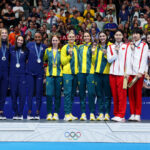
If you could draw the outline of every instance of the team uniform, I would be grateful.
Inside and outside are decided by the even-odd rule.
[[[94,114],[95,108],[94,101],[95,103],[95,90],[94,73],[94,69],[96,57],[97,47],[94,54],[92,54],[92,47],[91,43],[87,43],[89,44],[84,44],[79,46],[78,53],[78,63],[79,69],[78,80],[79,94],[81,105],[81,110],[82,114],[80,119],[82,120],[86,120],[85,110],[86,104],[86,95],[85,91],[87,86],[88,93],[89,107],[91,115],[91,116],[93,119],[95,118],[93,114]]]
[[[36,93],[36,111],[37,109],[35,119],[40,119],[39,118],[39,114],[41,106],[42,99],[43,87],[43,76],[44,74],[43,59],[46,47],[45,45],[41,43],[42,44],[36,44],[36,42],[30,42],[25,46],[27,47],[29,51],[29,55],[27,65],[27,73],[28,91],[28,106],[29,114],[27,115],[31,116],[27,119],[34,119],[33,117],[32,110],[32,100],[34,92],[35,89]]]
[[[120,46],[119,50],[118,55],[115,49],[116,45],[117,44],[115,44],[108,46],[107,51],[107,59],[110,64],[111,62],[110,71],[110,75],[109,77],[110,81],[110,85],[113,98],[114,104],[114,118],[111,119],[114,121],[119,121],[124,122],[125,120],[124,118],[126,110],[127,96],[127,90],[125,89],[123,89],[123,82],[126,69],[129,69],[126,67],[128,67],[126,62],[130,59],[130,54],[128,51],[128,46],[130,45],[126,44],[120,43],[119,48]]]
[[[78,64],[77,51],[78,47],[74,44],[75,45],[71,45],[67,44],[63,46],[61,50],[61,62],[63,66],[63,77],[64,93],[64,110],[66,115],[65,116],[65,120],[72,120],[76,119],[76,118],[72,116],[72,103],[74,99],[75,94],[77,85],[77,78],[78,68]],[[73,56],[70,56],[68,51],[69,51],[70,48],[73,48],[72,55]]]
[[[95,68],[95,79],[96,91],[98,107],[99,117],[98,116],[97,120],[109,120],[109,116],[111,103],[111,91],[109,82],[109,78],[110,62],[109,64],[107,60],[107,56],[108,55],[104,54],[103,49],[107,50],[107,46],[111,45],[110,41],[105,47],[100,46],[98,50],[96,59]],[[104,114],[105,112],[105,116],[104,118]]]
[[[7,43],[2,41],[2,45],[0,49],[0,111],[4,111],[4,106],[7,93],[8,85],[8,80],[9,78],[8,76],[9,72],[8,74],[9,70],[9,48],[7,48]],[[0,119],[6,119],[4,113],[3,113],[1,114],[0,115]]]
[[[131,61],[128,61],[128,63],[129,69],[127,73],[130,75],[129,78],[129,84],[138,73],[142,74],[142,77],[138,79],[138,80],[132,87],[128,89],[129,98],[130,106],[130,110],[131,118],[130,116],[129,120],[133,120],[140,121],[141,110],[142,106],[142,91],[144,76],[145,69],[147,64],[148,56],[148,45],[140,40],[134,43],[134,50],[131,49],[131,46],[129,46],[129,50],[131,51]]]
[[[13,120],[14,119],[23,119],[23,111],[26,98],[26,63],[28,56],[28,52],[23,50],[24,49],[19,49],[15,50],[15,47],[10,47],[10,87],[11,91],[12,107],[14,114]],[[19,95],[19,108],[17,102],[17,98]]]
[[[48,60],[48,65],[46,71],[46,88],[47,106],[47,111],[48,115],[47,120],[57,120],[59,119],[58,116],[59,111],[61,102],[61,97],[62,79],[62,72],[61,57],[61,53],[60,49],[54,52],[52,48],[47,48],[45,52],[44,59],[44,61]],[[55,97],[55,104],[54,115],[52,119],[52,109],[53,103],[52,99],[54,95]]]

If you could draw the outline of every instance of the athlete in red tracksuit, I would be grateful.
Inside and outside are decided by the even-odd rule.
[[[131,51],[131,57],[130,61],[127,62],[129,67],[127,68],[129,68],[127,72],[130,76],[129,77],[129,83],[132,81],[135,76],[139,77],[138,78],[138,81],[130,88],[128,89],[130,106],[130,111],[131,115],[129,119],[131,121],[141,121],[140,114],[141,116],[142,100],[142,91],[144,76],[145,69],[147,64],[148,56],[148,45],[141,40],[142,30],[137,28],[135,28],[132,33],[133,35],[132,34],[133,39],[133,43],[131,43],[129,47],[129,51]]]
[[[114,117],[111,119],[114,121],[120,122],[124,122],[125,120],[124,116],[125,116],[126,109],[127,95],[127,90],[125,89],[123,89],[123,83],[125,72],[125,71],[127,68],[126,62],[130,55],[128,55],[128,48],[129,44],[125,44],[122,42],[123,36],[123,35],[122,31],[118,30],[117,30],[114,36],[116,42],[112,45],[109,46],[107,50],[107,58],[109,63],[111,63],[110,70],[110,84],[113,98],[114,104]]]

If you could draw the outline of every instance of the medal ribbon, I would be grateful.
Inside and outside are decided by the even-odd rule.
[[[19,64],[19,60],[21,55],[21,49],[17,51],[16,50],[16,54],[17,64]]]
[[[40,44],[40,51],[38,51],[37,46],[35,43],[35,49],[38,60],[39,58],[40,60],[42,46]]]

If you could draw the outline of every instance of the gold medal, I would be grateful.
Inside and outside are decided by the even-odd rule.
[[[55,64],[53,64],[53,66],[55,69],[57,65]]]

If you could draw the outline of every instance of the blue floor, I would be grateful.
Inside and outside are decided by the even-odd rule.
[[[79,149],[84,150],[149,150],[150,148],[150,144],[143,144],[125,143],[61,143],[56,142],[51,143],[45,142],[1,142],[0,145],[0,150],[81,150]]]

